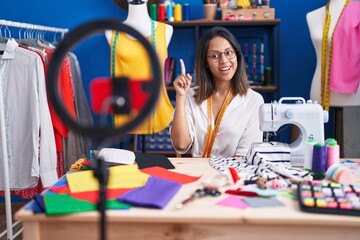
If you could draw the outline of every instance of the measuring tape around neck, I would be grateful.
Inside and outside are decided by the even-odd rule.
[[[329,50],[329,56],[328,53],[328,36],[330,27],[331,17],[329,9],[330,5],[330,1],[328,1],[328,2],[325,9],[326,9],[326,14],[323,32],[322,41],[322,48],[321,71],[321,103],[324,109],[328,111],[329,110],[330,100],[330,72],[331,70],[332,56],[333,38],[336,27],[340,19],[345,8],[350,1],[351,0],[346,0],[346,1],[342,9],[339,17],[338,18],[332,34],[331,36]],[[327,59],[329,59],[328,64],[328,69],[327,66]],[[326,70],[327,67],[327,72]]]
[[[233,93],[231,89],[225,99],[222,105],[219,113],[215,123],[214,129],[212,129],[212,121],[213,123],[212,116],[212,96],[210,96],[207,100],[207,106],[208,124],[207,133],[206,137],[205,144],[202,156],[203,158],[207,158],[210,157],[211,153],[217,133],[219,129],[224,113],[226,109],[233,97]]]

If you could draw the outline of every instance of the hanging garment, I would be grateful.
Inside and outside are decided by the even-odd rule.
[[[332,63],[330,73],[330,90],[341,93],[347,93],[351,94],[356,93],[359,87],[360,79],[360,50],[359,46],[360,40],[360,2],[356,1],[350,1],[343,11],[343,13],[334,31],[332,51]]]
[[[35,195],[40,193],[44,191],[45,188],[43,186],[40,177],[38,184],[35,186],[30,188],[15,190],[11,190],[10,193],[12,195],[17,195],[22,198],[25,199],[32,199]],[[47,53],[41,49],[43,48],[38,46],[34,47],[28,46],[28,45],[37,40],[31,39],[27,39],[29,41],[24,41],[26,39],[22,39],[23,41],[20,41],[28,44],[24,45],[22,44],[18,46],[32,51],[38,54],[40,57],[42,61],[44,69],[45,74],[46,73],[47,63],[48,65]],[[61,152],[57,152],[57,173],[58,177],[60,177],[64,174],[63,169],[63,159],[62,154]],[[0,191],[0,196],[5,196],[5,192],[4,191]]]
[[[117,33],[113,31],[111,42],[112,47],[115,39],[116,44],[114,47],[115,51],[114,62],[114,77],[125,76],[131,79],[149,79],[151,76],[151,68],[148,54],[138,40],[130,38],[124,33]],[[147,119],[134,130],[129,133],[135,134],[147,134],[159,132],[165,129],[171,123],[171,116],[174,110],[168,96],[164,82],[164,74],[162,70],[162,81],[159,98],[156,107]],[[168,56],[165,31],[167,26],[163,23],[158,22],[157,26],[154,30],[155,39],[150,36],[146,38],[150,41],[155,40],[156,48],[156,52],[159,59],[161,69],[164,69],[165,60]],[[133,111],[128,115],[114,115],[114,125],[117,127],[121,126],[132,120],[137,113]]]
[[[72,75],[71,71],[70,62],[68,56],[65,56],[59,70],[59,82],[58,80],[60,90],[58,91],[61,96],[62,102],[64,107],[70,116],[75,120],[77,119],[76,114],[74,99],[74,92]],[[69,129],[58,116],[53,107],[49,103],[50,112],[54,128],[55,134],[56,148],[58,152],[62,152],[63,148],[62,144],[63,138],[66,138],[69,132]],[[49,61],[50,61],[54,50],[49,48],[47,49],[43,48],[46,50]],[[47,65],[46,68],[47,71]]]
[[[32,187],[38,184],[40,177],[45,188],[52,185],[58,180],[56,169],[57,161],[53,129],[48,106],[43,65],[39,55],[31,51],[18,47],[18,43],[13,39],[9,39],[6,44],[6,47],[0,61],[0,81],[3,98],[3,106],[5,122],[5,134],[7,143],[8,153],[10,184],[10,189],[22,189]],[[3,177],[0,180],[0,189],[4,188]],[[3,162],[1,153],[0,162]]]
[[[82,82],[80,67],[78,60],[75,54],[69,53],[68,57],[69,57],[72,74],[73,84],[75,96],[75,107],[77,118],[82,124],[89,126],[93,126],[93,119],[92,115],[85,93]],[[81,135],[73,130],[70,130],[66,138],[64,138],[63,143],[64,167],[64,172],[68,171],[72,164],[76,162],[80,158],[84,158],[88,157],[91,147],[91,139]]]

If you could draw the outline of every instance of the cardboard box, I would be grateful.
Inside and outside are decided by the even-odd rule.
[[[222,20],[270,20],[275,19],[275,9],[273,8],[248,8],[246,9],[222,9]]]

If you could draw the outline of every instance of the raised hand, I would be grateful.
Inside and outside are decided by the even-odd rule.
[[[186,68],[183,60],[181,59],[180,58],[181,74],[181,75],[176,78],[173,83],[176,93],[177,96],[186,96],[189,91],[191,84],[192,80],[192,76],[188,73],[186,73]]]

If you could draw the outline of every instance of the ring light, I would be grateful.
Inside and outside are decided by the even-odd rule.
[[[65,125],[81,134],[91,137],[99,141],[113,137],[118,136],[131,130],[138,126],[152,111],[157,101],[159,95],[161,84],[161,68],[155,51],[152,47],[148,40],[137,31],[129,26],[116,20],[94,20],[96,21],[89,22],[74,29],[67,34],[59,44],[54,52],[48,67],[48,81],[47,88],[50,101],[54,109]],[[146,89],[144,90],[149,92],[149,97],[144,106],[135,118],[131,121],[119,127],[93,126],[86,126],[73,119],[63,105],[58,89],[58,75],[63,60],[67,53],[78,43],[86,37],[93,34],[106,31],[107,30],[114,30],[128,34],[139,41],[148,53],[151,63],[153,75],[152,81],[146,83]]]

